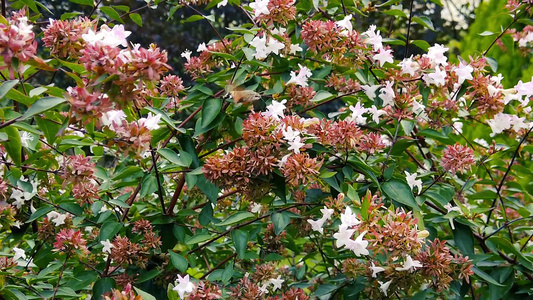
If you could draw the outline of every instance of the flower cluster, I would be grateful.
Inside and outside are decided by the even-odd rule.
[[[35,35],[32,30],[33,26],[28,23],[28,20],[25,9],[13,13],[7,24],[0,23],[0,55],[2,56],[4,65],[0,65],[0,70],[7,68],[11,79],[15,79],[15,72],[23,73],[24,67],[23,62],[27,62],[35,56],[37,49],[37,43],[35,40]],[[15,66],[19,67],[15,70]]]

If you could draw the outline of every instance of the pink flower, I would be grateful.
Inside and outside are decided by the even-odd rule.
[[[444,170],[448,172],[455,173],[459,172],[463,173],[471,169],[471,168],[475,163],[475,158],[473,154],[473,150],[466,146],[457,143],[452,146],[448,146],[444,151],[442,159],[441,164]]]

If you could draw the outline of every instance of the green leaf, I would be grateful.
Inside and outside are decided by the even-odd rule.
[[[156,269],[158,268],[150,270],[151,271],[141,273],[141,275],[136,282],[137,283],[142,283],[154,278],[163,272],[163,270],[161,269]]]
[[[490,31],[485,31],[479,34],[481,36],[489,36],[494,35],[494,33]]]
[[[28,220],[27,223],[31,222],[41,217],[54,210],[54,207],[52,206],[46,206],[38,209],[33,213],[32,214]]]
[[[148,174],[143,178],[141,186],[140,197],[143,198],[153,193],[158,190],[157,180],[155,176],[151,174]]]
[[[20,136],[18,129],[17,130],[15,127],[9,126],[0,130],[8,135],[8,141],[2,143],[6,149],[7,152],[10,157],[17,166],[20,166],[21,162],[22,148]]]
[[[239,258],[244,260],[245,256],[248,242],[248,234],[246,231],[240,230],[233,230],[231,233],[232,241],[234,245]]]
[[[38,100],[28,109],[22,117],[22,120],[25,120],[35,115],[42,113],[51,109],[65,102],[66,102],[66,100],[62,98],[54,97],[46,97]]]
[[[203,102],[205,103],[204,104],[201,113],[201,126],[203,127],[207,127],[217,116],[220,112],[220,110],[222,106],[222,100],[220,99],[208,99]]]
[[[224,270],[222,274],[222,280],[224,283],[229,282],[229,281],[233,275],[234,272],[233,267],[233,262],[231,262]]]
[[[167,148],[163,148],[158,150],[158,153],[173,164],[184,167],[188,167],[191,165],[192,161],[192,156],[186,152],[181,150],[179,155],[174,152],[173,150]]]
[[[156,297],[155,297],[148,293],[136,287],[134,287],[134,288],[138,295],[142,297],[143,300],[156,300]]]
[[[254,218],[256,216],[250,212],[244,211],[240,211],[242,212],[238,212],[229,217],[225,220],[221,222],[216,224],[218,226],[226,226],[234,224],[242,221],[248,219]]]
[[[61,125],[44,118],[36,117],[35,120],[40,129],[43,133],[45,137],[49,144],[53,144],[55,141],[57,137],[56,136],[60,129]]]
[[[409,186],[405,183],[401,181],[397,180],[392,180],[382,184],[382,189],[385,194],[390,198],[395,201],[405,205],[409,207],[418,209],[418,206],[415,200],[411,190]]]
[[[496,281],[489,275],[477,267],[474,266],[472,269],[473,270],[475,275],[479,276],[480,278],[486,281],[491,284],[499,286],[503,286],[503,285]]]
[[[114,180],[118,180],[129,177],[137,173],[139,173],[141,174],[135,177],[136,178],[142,176],[142,170],[140,167],[136,166],[129,166],[129,167],[123,170],[112,179]]]
[[[462,253],[471,257],[474,253],[474,238],[471,230],[469,226],[461,224],[462,223],[455,222],[455,228],[453,231],[454,241],[457,246],[461,251]]]
[[[487,246],[495,252],[498,250],[508,254],[514,254],[522,266],[523,266],[532,271],[533,271],[533,261],[525,256],[524,257],[523,253],[518,249],[508,239],[497,236],[491,236],[487,241]]]
[[[94,1],[92,0],[69,0],[70,2],[78,4],[90,6],[94,6]]]
[[[489,57],[485,57],[486,60],[490,67],[493,72],[497,72],[498,68],[498,62],[493,58]]]
[[[121,18],[117,11],[113,8],[108,6],[104,6],[100,8],[100,11],[107,15],[116,21],[120,23],[124,23]]]
[[[193,245],[199,243],[204,242],[211,239],[211,235],[207,234],[197,234],[186,240],[186,244],[191,245]]]
[[[11,80],[3,82],[0,86],[0,100],[4,98],[9,91],[10,90],[20,81],[18,80]]]
[[[112,288],[115,288],[115,280],[111,277],[105,277],[98,279],[95,283],[92,290],[94,299],[101,299],[104,294],[110,292]]]
[[[203,16],[199,15],[193,15],[191,16],[184,21],[183,21],[184,23],[193,22],[200,20],[204,19],[203,18]]]
[[[430,44],[423,40],[415,40],[411,42],[411,43],[416,46],[427,52],[430,47]]]
[[[435,31],[432,21],[427,17],[425,16],[421,16],[423,17],[414,17],[412,18],[412,22],[415,22],[433,31]]]
[[[100,229],[99,237],[99,241],[104,241],[108,240],[112,241],[114,236],[118,233],[123,226],[122,224],[115,221],[109,221],[104,223]]]
[[[498,197],[496,192],[487,189],[472,194],[466,195],[467,198],[472,200],[477,199],[494,199]]]
[[[186,259],[182,256],[171,251],[169,251],[171,261],[173,266],[181,272],[184,273],[187,271],[188,267],[188,263]]]
[[[130,19],[135,22],[138,26],[142,27],[142,17],[137,13],[133,13],[129,15]]]
[[[290,217],[288,213],[286,212],[282,212],[280,213],[273,213],[271,217],[271,219],[274,225],[275,233],[277,235],[279,235],[286,227],[290,222]]]

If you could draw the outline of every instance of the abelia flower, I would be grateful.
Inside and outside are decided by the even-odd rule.
[[[404,262],[402,267],[398,267],[397,266],[396,271],[408,271],[412,273],[413,272],[417,269],[415,268],[421,268],[424,266],[417,260],[413,260],[410,255],[407,255]]]
[[[382,38],[379,29],[376,33],[376,25],[370,25],[369,29],[365,32],[364,31],[363,35],[366,35],[365,43],[370,44],[373,46],[373,51],[377,51],[383,48],[382,42]]]
[[[454,69],[455,74],[458,76],[458,83],[461,84],[466,80],[471,80],[473,79],[472,75],[473,69],[474,71],[473,67],[467,64],[466,65],[461,61],[459,65]]]
[[[52,245],[58,250],[66,252],[74,250],[80,250],[84,253],[87,252],[86,244],[86,240],[82,238],[82,233],[73,229],[62,228],[56,236],[56,242]]]
[[[394,61],[392,53],[392,50],[389,49],[385,50],[384,48],[380,48],[378,53],[373,56],[373,59],[379,62],[380,67],[384,67],[383,66],[386,62],[391,63],[395,62]]]
[[[284,117],[284,111],[286,108],[285,103],[287,103],[287,100],[283,100],[280,102],[273,100],[271,104],[270,104],[266,107],[267,111],[263,112],[262,115],[266,117],[271,117],[275,119],[276,120],[280,120],[280,118]]]
[[[378,110],[376,106],[374,105],[372,105],[372,107],[368,109],[367,108],[367,113],[371,114],[373,122],[378,123],[379,125],[380,120],[380,116],[386,114],[386,112],[382,110]]]
[[[473,154],[473,150],[466,146],[456,143],[455,145],[449,146],[444,150],[441,164],[444,170],[448,172],[455,173],[459,172],[463,173],[471,169],[471,168],[475,163],[475,158]]]
[[[175,291],[177,291],[181,299],[185,299],[187,294],[192,293],[195,287],[193,283],[191,282],[190,281],[189,275],[186,275],[183,277],[178,274],[177,280],[176,284],[177,283],[173,289]]]
[[[281,287],[283,283],[285,280],[281,279],[281,275],[280,275],[276,278],[271,278],[269,281],[269,283],[273,285],[273,291],[276,291],[277,289],[281,289]]]
[[[439,65],[446,66],[448,65],[447,61],[447,57],[443,54],[450,49],[444,47],[444,46],[439,44],[435,44],[435,45],[431,47],[428,49],[428,53],[423,55],[423,57],[426,57],[430,59],[432,63],[432,66],[437,68]]]
[[[102,241],[100,242],[103,247],[102,250],[102,252],[107,253],[111,253],[111,249],[115,246],[109,241],[109,239],[104,240],[106,241]]]
[[[372,277],[375,278],[376,278],[378,273],[385,271],[385,269],[384,268],[375,266],[374,262],[372,262],[370,267],[369,267],[372,272]]]
[[[351,22],[351,20],[353,16],[350,14],[348,15],[346,15],[343,20],[339,21],[336,22],[336,23],[339,27],[344,29],[349,33],[353,30],[353,26]]]
[[[392,280],[390,280],[384,283],[380,281],[377,282],[380,284],[379,288],[383,294],[387,297],[388,295],[388,290],[392,282]]]
[[[270,12],[268,8],[269,0],[257,0],[254,2],[249,4],[250,8],[253,8],[254,18],[258,18],[262,15],[268,15]]]
[[[101,121],[103,126],[114,127],[117,125],[122,123],[122,120],[125,120],[126,116],[124,112],[121,110],[111,110],[104,113],[102,114]]]
[[[371,100],[375,99],[377,90],[383,86],[379,85],[371,85],[373,86],[365,85],[361,86],[367,97],[371,99]]]
[[[85,42],[82,37],[82,35],[87,33],[94,24],[88,17],[80,17],[79,18],[70,20],[56,20],[50,19],[49,25],[45,28],[43,28],[43,42],[45,47],[49,48],[51,54],[62,59],[69,58],[77,58],[81,56],[81,51],[85,46]]]
[[[358,124],[366,124],[366,118],[362,115],[367,112],[367,109],[362,106],[360,102],[359,102],[354,106],[349,105],[349,109],[352,113],[349,117],[349,119]]]
[[[123,25],[116,25],[111,28],[104,24],[97,33],[90,29],[86,33],[81,36],[86,43],[90,45],[97,45],[115,47],[120,46],[126,47],[128,46],[126,38],[132,33],[125,30]]]
[[[50,211],[46,216],[49,220],[55,224],[55,226],[59,226],[65,224],[66,219],[68,218],[68,214],[62,214],[54,211]]]
[[[291,74],[291,78],[287,83],[287,84],[291,84],[291,83],[302,86],[303,87],[308,87],[308,82],[307,84],[308,79],[312,74],[310,70],[306,67],[299,64],[300,69],[297,76],[294,71],[291,71],[290,76]]]
[[[147,118],[142,118],[138,120],[138,122],[140,125],[145,127],[149,129],[150,130],[155,130],[161,127],[158,124],[162,116],[161,114],[153,115],[155,114],[149,113],[148,114]]]
[[[411,175],[408,171],[404,171],[406,176],[406,180],[408,184],[412,191],[414,191],[413,188],[416,187],[418,188],[418,192],[419,194],[422,190],[422,180],[418,179],[416,179],[418,175],[416,172],[412,174]]]
[[[12,258],[14,262],[15,262],[20,259],[26,259],[26,255],[24,250],[20,248],[14,247],[13,250],[14,254],[13,258]]]
[[[416,72],[420,70],[420,66],[417,61],[413,61],[412,56],[410,58],[406,58],[399,63],[398,64],[401,68],[401,74],[408,74],[411,76],[415,76]]]
[[[0,23],[0,54],[3,59],[4,65],[0,66],[0,70],[7,68],[9,71],[10,80],[15,78],[15,72],[23,73],[25,64],[20,63],[18,64],[18,68],[16,71],[13,67],[12,59],[16,59],[21,62],[27,62],[36,55],[37,47],[37,43],[35,40],[35,35],[32,31],[32,25],[28,24],[28,19],[26,16],[26,12],[24,9],[13,13],[12,17],[8,20],[8,24]]]

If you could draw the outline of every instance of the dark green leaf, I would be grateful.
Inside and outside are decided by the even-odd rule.
[[[173,266],[181,272],[184,273],[186,272],[188,267],[188,263],[186,259],[182,256],[171,251],[169,251],[171,261]]]
[[[137,13],[133,13],[129,15],[130,19],[135,22],[138,26],[142,27],[142,17]]]
[[[412,22],[415,22],[433,31],[435,31],[432,21],[427,17],[425,16],[421,16],[423,17],[414,17],[412,18]]]
[[[113,8],[108,6],[104,6],[99,9],[104,13],[116,21],[120,23],[124,23],[123,22],[120,16],[117,11]]]
[[[115,221],[109,221],[104,223],[100,229],[99,238],[100,241],[104,241],[108,240],[112,241],[114,236],[119,232],[123,225],[122,224]]]
[[[66,102],[66,100],[62,98],[54,97],[46,97],[38,100],[26,111],[22,118],[22,120],[28,119],[29,118],[35,115],[42,113],[51,109],[65,102]]]
[[[31,215],[27,222],[31,222],[41,217],[54,210],[54,207],[50,206],[46,206],[38,209]]]
[[[18,80],[10,80],[3,82],[0,86],[0,100],[4,98],[9,91],[10,90],[20,81]]]
[[[115,280],[111,277],[104,277],[99,279],[95,282],[95,283],[92,290],[94,299],[102,299],[102,296],[106,293],[111,292],[111,288],[115,288]]]
[[[244,260],[245,256],[248,242],[248,234],[246,231],[240,230],[233,230],[231,233],[232,240],[239,258]]]
[[[234,224],[240,222],[244,220],[250,219],[255,217],[255,215],[249,212],[245,211],[241,211],[229,217],[225,220],[215,225],[220,226],[226,226]]]
[[[273,225],[274,223],[275,234],[278,235],[281,233],[290,222],[290,215],[286,212],[282,212],[280,213],[273,213],[271,218]]]
[[[390,198],[395,201],[405,205],[409,207],[418,209],[418,206],[414,198],[411,190],[409,186],[405,183],[401,181],[397,180],[392,180],[382,184],[382,189],[385,194]]]
[[[94,6],[94,1],[92,0],[68,0],[71,2],[78,4],[90,6]]]
[[[217,116],[220,112],[220,110],[222,106],[222,100],[220,99],[207,99],[204,103],[201,113],[201,126],[203,127],[207,127]]]

